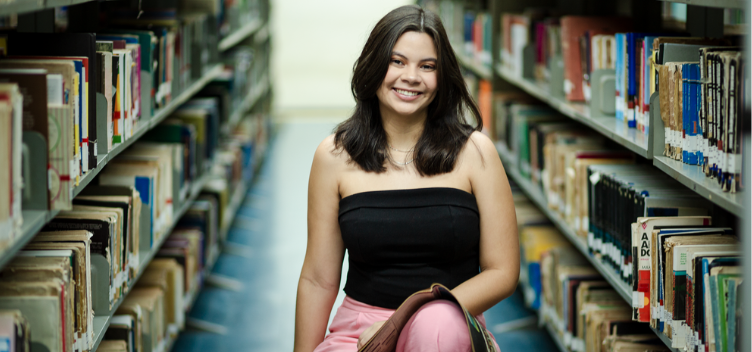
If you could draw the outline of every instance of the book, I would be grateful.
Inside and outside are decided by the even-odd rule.
[[[184,327],[184,311],[185,307],[183,299],[186,292],[184,286],[184,277],[183,268],[173,259],[156,259],[149,264],[142,277],[137,284],[137,287],[158,287],[164,291],[165,307],[165,323],[169,325],[173,325],[181,329]]]
[[[47,71],[42,69],[25,69],[21,70],[0,70],[0,82],[11,83],[15,83],[18,87],[22,95],[22,101],[26,101],[22,110],[22,127],[24,131],[33,131],[38,133],[42,136],[49,147],[50,143],[49,123],[47,116],[47,104],[31,104],[30,101],[40,101],[47,102]],[[56,209],[65,205],[61,204],[55,204],[48,202],[48,209]],[[48,190],[50,186],[49,182],[45,185]],[[54,130],[52,134],[57,135]]]
[[[102,342],[105,342],[118,340],[125,343],[125,350],[129,352],[136,352],[135,339],[136,332],[134,328],[135,326],[135,322],[133,317],[129,315],[114,315],[111,319],[110,324],[104,334],[104,338]],[[102,348],[101,343],[99,348]]]
[[[711,224],[711,218],[707,216],[678,216],[676,217],[641,217],[637,219],[637,229],[632,236],[632,252],[638,259],[634,261],[635,267],[634,271],[637,273],[634,277],[632,287],[634,297],[632,304],[634,311],[633,319],[644,322],[649,322],[651,313],[650,306],[650,298],[651,290],[650,273],[652,269],[652,264],[650,258],[651,236],[654,226],[707,226]]]
[[[2,343],[7,351],[18,352],[27,352],[31,351],[30,340],[30,327],[28,322],[20,310],[14,309],[6,309],[4,310],[0,310],[0,343]]]
[[[3,282],[10,283],[60,283],[60,303],[61,307],[62,343],[65,350],[72,350],[78,348],[81,341],[77,341],[75,322],[76,312],[81,310],[80,302],[75,300],[75,290],[72,272],[76,257],[74,251],[68,250],[56,250],[31,250],[23,251],[6,266],[0,275]],[[31,324],[32,328],[36,331],[37,325]]]
[[[58,279],[51,279],[41,282],[10,282],[0,281],[0,308],[5,310],[12,309],[19,310],[27,320],[32,344],[38,344],[51,351],[71,351],[73,345],[67,343],[69,337],[66,332],[65,313],[64,283]],[[30,331],[33,326],[33,332]]]
[[[84,84],[90,83],[93,89],[87,89],[85,108],[87,112],[83,115],[89,118],[84,127],[88,138],[88,164],[92,170],[97,164],[97,152],[95,148],[98,140],[97,131],[96,106],[96,87],[100,79],[98,71],[89,69],[94,67],[97,59],[96,50],[96,41],[94,33],[13,33],[8,36],[8,54],[13,55],[48,55],[71,56],[80,56],[88,58],[88,62],[91,66],[86,69],[88,79]]]
[[[619,32],[627,29],[631,27],[631,21],[622,18],[606,17],[564,16],[560,18],[561,28],[561,45],[564,64],[564,90],[567,100],[572,101],[584,101],[584,96],[582,86],[582,80],[583,74],[582,70],[579,46],[579,38],[589,30],[598,30]]]
[[[92,233],[85,230],[76,230],[74,231],[40,232],[26,248],[33,250],[48,250],[57,248],[74,251],[75,257],[73,278],[75,282],[77,295],[77,300],[80,300],[80,309],[77,310],[77,325],[80,331],[78,339],[82,341],[80,344],[85,349],[93,345],[94,341],[93,310],[92,298],[91,257],[91,241]]]
[[[686,322],[686,312],[688,288],[687,275],[687,257],[694,251],[703,250],[702,247],[719,250],[733,250],[738,240],[732,236],[699,235],[701,236],[684,236],[667,238],[664,245],[666,249],[665,288],[666,293],[664,303],[665,308],[670,314],[668,315],[669,333],[674,341],[671,345],[678,348],[686,346],[689,337]]]

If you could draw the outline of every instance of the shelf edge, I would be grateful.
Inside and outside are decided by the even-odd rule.
[[[253,34],[263,26],[262,19],[256,18],[250,22],[249,22],[239,29],[230,34],[220,41],[218,47],[220,52],[223,52],[231,48],[239,43]]]

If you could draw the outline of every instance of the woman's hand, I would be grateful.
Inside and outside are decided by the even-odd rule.
[[[383,325],[387,321],[377,321],[361,333],[360,337],[358,338],[357,347],[359,349],[367,343],[373,336]]]

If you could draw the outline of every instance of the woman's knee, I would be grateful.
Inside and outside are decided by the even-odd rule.
[[[445,300],[437,300],[429,303],[420,308],[407,323],[398,340],[397,351],[462,351],[470,348],[469,335],[464,315],[461,309],[453,303]]]

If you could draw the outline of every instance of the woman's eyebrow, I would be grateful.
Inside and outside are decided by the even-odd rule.
[[[402,58],[406,60],[408,59],[406,56],[401,53],[397,51],[393,51],[392,54],[392,55],[401,57]],[[428,61],[437,62],[437,59],[433,57],[428,57],[423,59],[419,61],[423,62]]]

